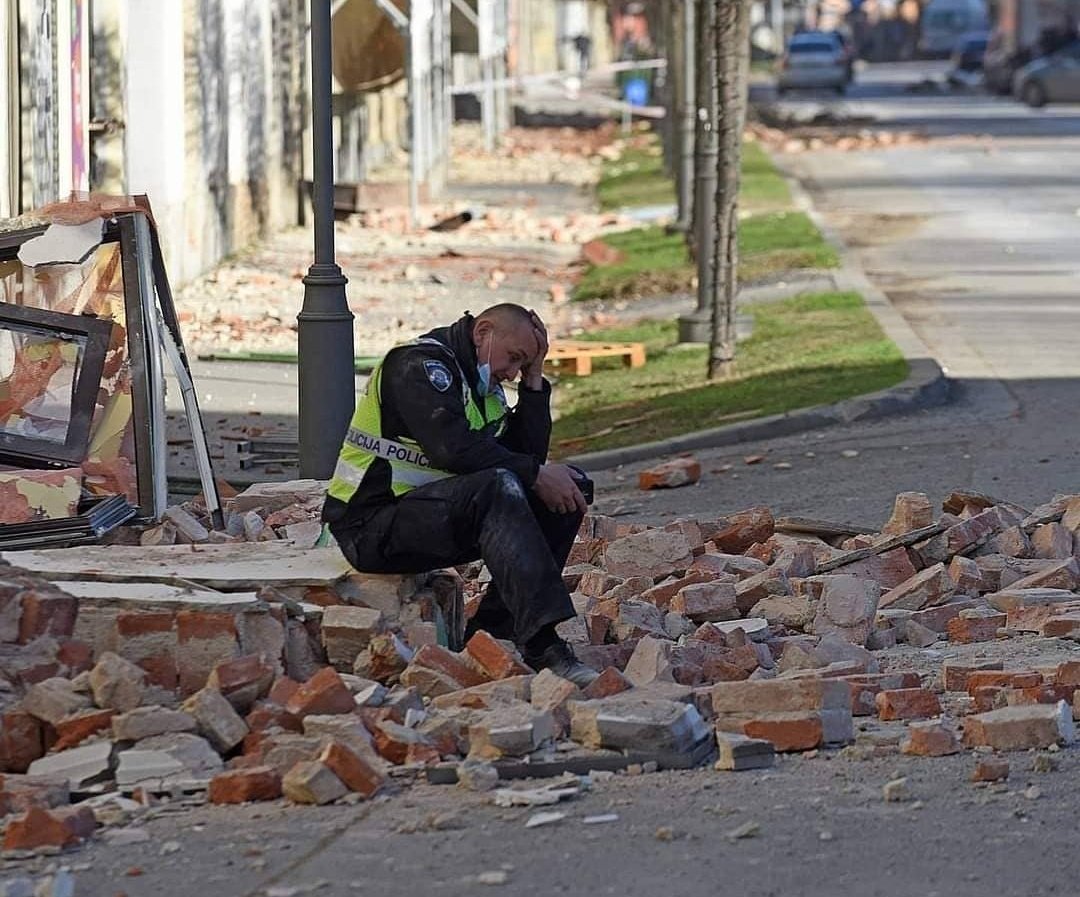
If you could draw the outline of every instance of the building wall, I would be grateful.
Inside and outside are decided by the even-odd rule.
[[[172,280],[187,281],[259,237],[295,221],[304,134],[301,93],[305,81],[306,1],[290,0],[94,0],[92,14],[89,0],[19,0],[19,45],[5,41],[0,63],[8,67],[17,58],[17,148],[0,142],[0,178],[14,169],[20,190],[0,190],[5,216],[28,211],[86,188],[112,193],[147,193],[153,205]],[[13,92],[0,79],[0,104]],[[17,4],[0,0],[6,13]]]

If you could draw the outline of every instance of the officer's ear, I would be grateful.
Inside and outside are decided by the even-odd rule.
[[[473,338],[474,346],[479,349],[481,345],[493,335],[494,325],[492,321],[485,319],[477,322],[474,327],[473,334]]]

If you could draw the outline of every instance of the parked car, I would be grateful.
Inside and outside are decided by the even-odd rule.
[[[1080,102],[1080,42],[1076,42],[1048,56],[1037,59],[1029,63],[1017,72],[1013,84],[1013,95],[1035,109],[1049,102]]]
[[[976,85],[981,77],[983,66],[983,61],[990,37],[988,32],[974,32],[961,37],[954,48],[951,58],[951,63],[947,78],[950,83]]]
[[[921,18],[918,48],[921,55],[932,57],[944,57],[951,53],[958,39],[967,32],[989,28],[990,23],[984,0],[932,0],[924,6]]]
[[[803,32],[792,37],[780,63],[776,85],[779,94],[794,89],[832,89],[842,94],[850,81],[850,67],[845,49],[840,39],[833,32]]]

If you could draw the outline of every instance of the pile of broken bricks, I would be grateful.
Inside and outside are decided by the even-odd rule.
[[[0,803],[7,856],[66,847],[170,801],[332,803],[393,793],[418,777],[487,791],[501,780],[641,768],[686,768],[707,763],[728,771],[769,766],[779,753],[850,745],[862,725],[887,725],[892,748],[924,757],[976,751],[976,778],[989,781],[1008,774],[992,752],[1057,748],[1072,742],[1080,661],[1006,670],[1003,661],[954,656],[932,670],[912,670],[912,657],[928,646],[967,646],[1018,638],[1069,646],[1080,633],[1080,496],[1060,496],[1033,511],[974,492],[953,492],[937,516],[923,493],[902,493],[881,532],[798,518],[777,519],[765,508],[650,527],[590,514],[583,525],[563,576],[578,614],[558,629],[600,677],[583,691],[547,670],[535,675],[508,644],[478,632],[459,653],[445,648],[448,607],[478,603],[486,573],[479,565],[415,577],[372,577],[352,572],[335,549],[264,537],[242,544],[133,545],[4,554],[0,577]],[[230,499],[229,518],[251,512],[254,491]],[[307,495],[304,485],[276,484],[277,495]],[[288,527],[317,511],[311,498]]]

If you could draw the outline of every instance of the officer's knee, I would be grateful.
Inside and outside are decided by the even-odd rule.
[[[492,474],[492,485],[499,494],[510,498],[523,500],[527,498],[524,486],[518,476],[508,469],[500,468],[494,468]]]

